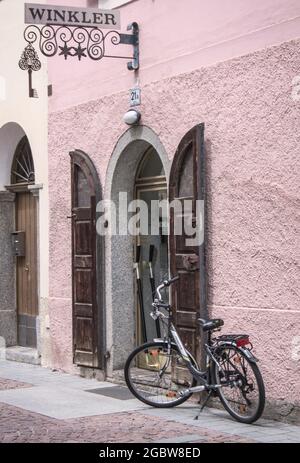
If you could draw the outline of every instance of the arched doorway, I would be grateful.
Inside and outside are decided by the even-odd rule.
[[[114,370],[122,369],[127,357],[136,343],[137,333],[135,280],[133,276],[133,258],[135,250],[135,242],[134,237],[128,234],[111,234],[108,227],[105,241],[106,267],[106,305],[107,327],[107,348],[110,358],[108,365],[108,374],[112,375]],[[169,160],[166,152],[158,136],[147,126],[137,126],[129,129],[120,137],[111,156],[107,170],[105,186],[105,199],[113,202],[116,206],[117,216],[120,209],[120,192],[126,192],[128,203],[136,198],[136,182],[139,169],[143,157],[149,148],[153,147],[162,163],[166,180],[169,175]],[[149,285],[148,273],[145,282]]]
[[[27,136],[23,136],[16,148],[11,168],[11,183],[8,189],[15,193],[15,230],[13,233],[13,250],[16,261],[16,293],[17,315],[17,339],[20,346],[36,348],[37,344],[37,331],[36,324],[39,311],[38,306],[38,272],[37,249],[37,207],[36,198],[29,189],[35,182],[35,175],[34,164],[30,145]]]
[[[154,212],[153,204],[167,200],[167,182],[162,162],[158,154],[153,146],[149,146],[143,155],[137,170],[135,180],[135,198],[144,202],[147,207],[148,213],[147,233],[140,233],[135,240],[135,262],[139,257],[139,274],[141,281],[140,292],[137,287],[136,310],[136,328],[135,343],[138,345],[161,335],[161,330],[158,322],[155,324],[150,316],[152,308],[153,296],[153,290],[158,283],[164,278],[168,278],[168,241],[167,228],[168,230],[167,218],[162,207],[157,212],[159,215],[159,228],[156,232],[151,229],[151,211]]]
[[[102,198],[101,187],[97,172],[89,156],[79,150],[70,153],[71,159],[72,205],[71,219],[72,223],[72,274],[73,296],[73,355],[74,363],[80,366],[103,369],[105,365],[105,329],[104,306],[104,253],[103,238],[96,233],[96,205]]]
[[[117,214],[120,207],[119,192],[126,192],[128,202],[137,197],[137,191],[144,181],[146,186],[147,176],[142,174],[143,169],[150,172],[153,166],[147,166],[147,154],[156,152],[159,158],[153,163],[161,167],[159,160],[163,166],[165,179],[169,184],[168,199],[180,202],[190,199],[193,207],[188,213],[189,222],[204,231],[204,210],[198,211],[197,201],[204,205],[205,188],[204,175],[204,124],[200,124],[191,129],[181,140],[172,162],[169,161],[167,154],[157,135],[149,127],[143,126],[133,127],[123,134],[116,145],[111,157],[107,170],[105,199],[113,201],[117,206]],[[136,305],[136,294],[134,281],[131,277],[133,269],[134,241],[130,235],[111,235],[109,231],[106,238],[107,338],[107,346],[113,360],[109,363],[110,373],[123,367],[128,355],[138,341],[139,333],[138,311],[133,309]],[[192,244],[186,242],[186,238],[194,240],[194,236],[176,235],[174,227],[174,215],[171,207],[169,227],[169,254],[171,275],[179,274],[179,282],[171,288],[175,322],[185,343],[196,356],[200,357],[197,316],[207,317],[206,291],[205,241],[197,241]],[[146,250],[145,255],[146,269],[149,256]],[[178,219],[185,217],[179,213]],[[154,176],[159,175],[159,168]]]

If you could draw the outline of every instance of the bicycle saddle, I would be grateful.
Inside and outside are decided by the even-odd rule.
[[[224,325],[224,321],[221,319],[205,319],[199,318],[198,320],[204,332],[205,331],[209,331],[217,328]]]

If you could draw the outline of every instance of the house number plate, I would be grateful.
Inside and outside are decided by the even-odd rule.
[[[130,90],[130,106],[137,106],[141,104],[141,89],[137,87]]]

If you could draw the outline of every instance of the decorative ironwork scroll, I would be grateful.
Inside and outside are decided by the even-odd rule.
[[[22,54],[21,58],[19,62],[19,67],[23,70],[29,70],[38,71],[41,67],[41,63],[35,50],[31,43],[29,43],[24,50]]]
[[[131,30],[133,34],[122,34],[115,30],[103,31],[95,26],[76,26],[47,24],[39,27],[35,24],[31,24],[25,28],[24,37],[27,44],[23,52],[18,66],[23,70],[27,70],[29,77],[29,97],[38,97],[36,90],[32,88],[32,71],[38,71],[41,67],[41,63],[35,50],[33,45],[37,44],[42,54],[47,57],[62,56],[66,59],[75,57],[80,61],[84,58],[89,58],[93,60],[98,61],[104,58],[117,58],[130,60],[127,64],[128,70],[138,70],[139,66],[139,28],[137,23],[134,22],[128,25],[127,30]],[[114,55],[114,48],[120,44],[133,45],[133,56]]]
[[[16,149],[12,165],[11,176],[11,184],[24,183],[34,183],[35,179],[35,173],[33,160],[30,146],[28,140],[28,139],[25,135],[19,143]]]
[[[66,59],[69,57],[77,57],[79,61],[83,58],[89,58],[93,60],[100,60],[104,58],[113,58],[130,59],[131,61],[127,63],[128,70],[137,70],[139,66],[139,29],[137,23],[133,23],[128,26],[127,30],[132,30],[132,34],[122,34],[114,30],[109,30],[108,32],[104,32],[100,29],[96,27],[71,26],[65,25],[60,26],[48,24],[40,28],[36,25],[31,25],[27,26],[24,32],[24,38],[28,44],[25,50],[37,42],[40,50],[45,57],[52,57],[58,54],[62,56]],[[133,56],[123,56],[112,54],[112,48],[121,44],[133,45]]]
[[[28,71],[29,81],[29,97],[33,97],[36,98],[38,97],[37,92],[32,86],[32,71],[37,71],[41,69],[41,63],[39,59],[36,51],[30,42],[28,44],[25,48],[22,54],[19,62],[19,66],[22,70],[26,70]]]

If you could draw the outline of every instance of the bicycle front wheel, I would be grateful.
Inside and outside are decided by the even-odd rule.
[[[172,345],[170,350],[167,343],[163,342],[150,342],[137,347],[129,356],[125,365],[124,371],[126,383],[130,391],[141,401],[149,405],[160,408],[166,408],[178,405],[186,401],[192,394],[181,396],[180,392],[188,388],[196,385],[196,381],[186,366],[178,350],[176,345]]]
[[[215,383],[223,386],[218,389],[219,397],[225,409],[238,421],[245,423],[251,423],[257,420],[262,414],[265,403],[265,390],[262,377],[256,363],[250,361],[240,349],[234,347],[224,346],[218,350],[217,357],[220,367],[216,364],[214,364],[213,378]]]

